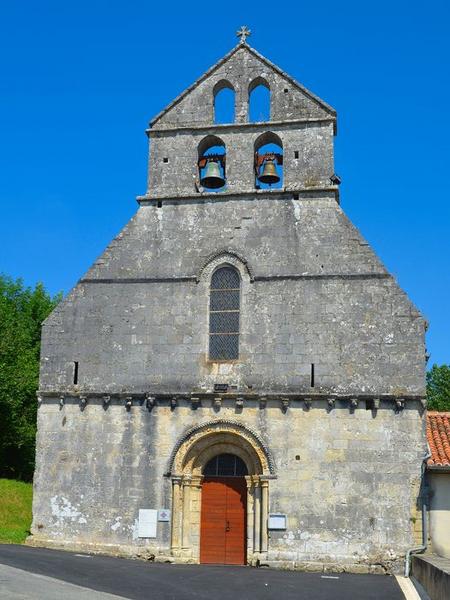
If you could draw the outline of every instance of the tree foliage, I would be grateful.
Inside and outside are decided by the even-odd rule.
[[[31,480],[34,467],[36,421],[36,392],[38,388],[41,324],[58,302],[61,296],[51,298],[40,283],[33,289],[24,287],[21,280],[15,281],[8,277],[0,275],[0,476],[26,480]]]
[[[440,366],[434,364],[429,372],[427,372],[427,393],[428,409],[430,410],[443,411],[450,411],[450,365],[444,364]]]

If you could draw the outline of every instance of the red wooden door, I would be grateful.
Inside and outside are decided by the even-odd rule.
[[[247,490],[245,477],[205,477],[202,485],[200,555],[200,562],[212,564],[246,564],[246,506]]]

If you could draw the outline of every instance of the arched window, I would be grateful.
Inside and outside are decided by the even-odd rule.
[[[207,463],[203,470],[203,475],[213,477],[245,476],[248,475],[248,470],[243,460],[238,456],[231,454],[223,454],[216,456]]]
[[[270,87],[268,83],[265,79],[259,77],[250,83],[249,88],[249,111],[248,118],[249,122],[264,122],[270,120],[270,105],[271,101],[270,94]]]
[[[283,149],[282,142],[279,136],[271,132],[266,132],[257,138],[254,145],[255,157],[255,187],[258,189],[264,189],[281,188],[283,185]]]
[[[234,267],[227,265],[218,268],[212,275],[210,289],[209,322],[209,360],[225,361],[239,359],[240,291],[240,275]]]
[[[226,150],[224,142],[218,136],[210,135],[203,139],[198,146],[198,164],[200,185],[208,190],[218,192],[223,191],[226,184]]]
[[[216,84],[213,91],[214,97],[214,124],[221,124],[234,123],[235,119],[235,91],[232,85],[227,80],[222,80]]]

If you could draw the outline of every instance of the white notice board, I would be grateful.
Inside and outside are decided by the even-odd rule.
[[[139,509],[138,532],[138,537],[143,538],[156,538],[157,534],[157,519],[158,511],[153,509]]]
[[[268,524],[268,529],[271,530],[286,530],[286,516],[285,514],[275,513],[271,513],[270,515],[269,513]]]

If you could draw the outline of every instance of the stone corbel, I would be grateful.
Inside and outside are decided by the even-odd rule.
[[[108,408],[111,402],[111,397],[108,395],[104,395],[102,398],[103,406],[105,409]]]
[[[305,398],[304,401],[305,408],[308,410],[311,408],[312,404],[312,399],[310,398]]]
[[[421,405],[424,410],[427,408],[427,400],[426,398],[422,398],[420,401]]]
[[[170,407],[173,412],[178,405],[178,401],[176,397],[172,397],[170,400]]]
[[[328,397],[327,403],[330,410],[332,410],[335,406],[336,399],[331,397],[329,399]]]
[[[80,396],[79,399],[80,410],[83,411],[85,408],[87,404],[87,397],[85,396]]]
[[[221,407],[222,401],[221,397],[215,397],[213,401],[213,407],[217,410],[219,410]]]
[[[374,398],[373,401],[373,408],[376,410],[378,410],[380,407],[381,402],[379,398]]]
[[[397,411],[400,411],[404,409],[405,404],[405,400],[401,398],[399,398],[395,400],[395,406]]]
[[[265,409],[267,406],[267,398],[263,396],[264,397],[260,397],[259,401],[259,405],[260,409]]]
[[[156,398],[150,394],[147,394],[146,397],[146,407],[150,412],[156,405]]]
[[[41,395],[38,395],[37,397],[38,407],[41,406],[41,405],[43,401],[43,399]]]
[[[236,400],[235,405],[237,409],[242,409],[244,406],[244,399],[241,397],[237,397]]]
[[[290,402],[288,398],[281,398],[281,409],[283,413],[286,413],[290,405]]]
[[[62,409],[65,403],[65,396],[63,395],[61,395],[59,399],[59,403],[60,409]]]
[[[191,405],[193,410],[196,410],[200,405],[201,407],[201,402],[199,397],[192,397],[191,395]]]
[[[125,399],[125,407],[127,411],[131,411],[130,410],[132,406],[132,398],[131,396],[127,396]]]
[[[351,409],[355,410],[358,406],[359,401],[358,398],[351,398],[350,401],[350,405]]]

